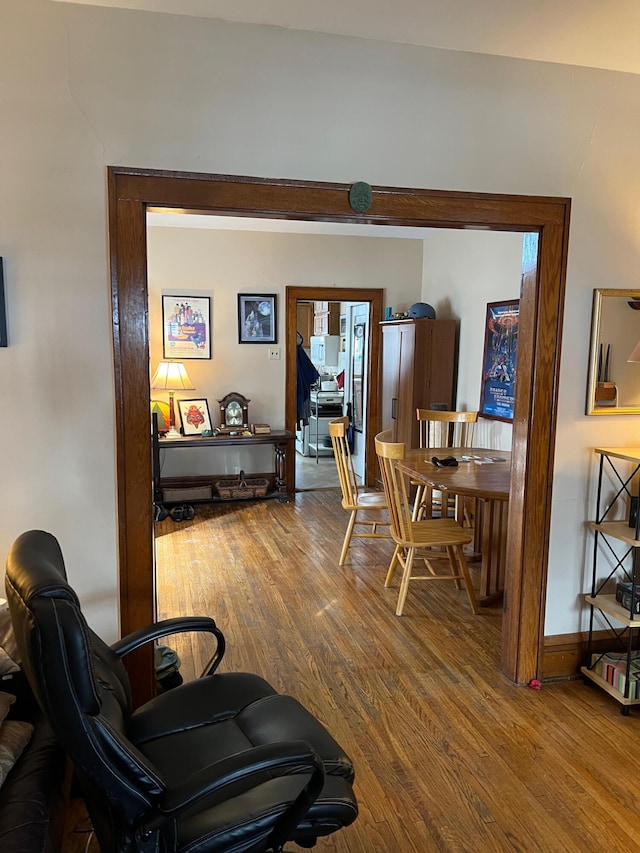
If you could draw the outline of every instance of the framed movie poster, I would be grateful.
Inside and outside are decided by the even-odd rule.
[[[163,358],[168,359],[211,359],[211,334],[210,297],[162,295],[163,330]]]
[[[484,345],[483,368],[479,414],[483,417],[508,422],[513,421],[517,367],[517,353],[519,314],[519,299],[487,304]]]

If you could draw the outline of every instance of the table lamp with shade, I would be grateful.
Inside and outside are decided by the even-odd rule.
[[[194,390],[195,387],[191,381],[183,364],[178,362],[161,361],[151,381],[151,388],[155,391],[169,391],[169,430],[165,437],[174,438],[179,436],[175,423],[174,395],[175,391]]]

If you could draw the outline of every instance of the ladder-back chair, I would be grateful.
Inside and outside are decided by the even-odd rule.
[[[437,448],[460,448],[473,446],[473,438],[478,415],[478,411],[444,411],[418,408],[416,411],[419,424],[419,447],[424,449]],[[447,516],[451,507],[453,507],[455,519],[462,519],[471,527],[471,523],[468,510],[463,499],[452,495],[452,500],[444,499],[441,494],[422,484],[415,484],[417,489],[414,500],[413,519],[417,520],[424,517],[432,517],[434,509],[439,510],[443,518]]]
[[[398,564],[402,566],[403,572],[395,615],[402,616],[410,580],[453,580],[458,590],[463,580],[473,614],[478,612],[476,599],[462,546],[471,542],[471,534],[452,518],[431,518],[418,521],[413,520],[406,476],[397,464],[405,457],[405,444],[390,442],[391,430],[376,435],[375,443],[391,520],[391,535],[396,544],[396,550],[385,581],[385,588],[391,584]],[[432,552],[434,548],[445,549],[449,564],[450,574],[437,573],[432,563],[438,560],[439,554]],[[412,569],[416,553],[425,556],[425,564],[429,575],[412,575]]]
[[[387,500],[382,492],[368,492],[361,489],[358,485],[349,446],[347,432],[349,424],[349,418],[345,416],[330,421],[329,430],[337,468],[342,495],[342,507],[350,513],[339,562],[340,567],[344,564],[352,538],[379,538],[390,539],[389,522],[387,515]],[[385,512],[385,518],[373,520],[358,518],[362,512]],[[386,532],[377,531],[380,526],[388,528]],[[355,529],[363,526],[364,530]]]

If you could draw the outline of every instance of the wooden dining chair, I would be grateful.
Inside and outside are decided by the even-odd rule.
[[[350,513],[339,562],[340,567],[344,564],[352,538],[379,538],[390,539],[389,524],[387,509],[387,501],[384,493],[363,491],[358,485],[352,459],[347,436],[349,418],[345,416],[329,421],[329,430],[337,468],[342,495],[342,507]],[[366,512],[385,513],[385,518],[373,520],[357,517]],[[378,532],[380,526],[387,528],[386,532]],[[364,526],[364,530],[357,529]]]
[[[406,475],[401,470],[398,463],[405,457],[405,444],[390,442],[391,431],[387,430],[375,436],[375,444],[391,521],[391,535],[397,547],[385,581],[385,587],[390,586],[399,563],[403,571],[395,615],[402,615],[410,580],[452,580],[458,590],[463,580],[473,614],[478,614],[476,599],[463,549],[472,539],[472,535],[453,519],[443,517],[413,520]],[[438,573],[433,564],[444,557],[433,549],[445,549],[451,574]],[[417,554],[425,557],[425,564],[429,575],[412,575],[414,559]]]
[[[419,425],[419,447],[424,449],[439,448],[451,448],[472,447],[478,411],[444,411],[418,408],[416,412]],[[442,494],[422,484],[415,483],[416,489],[412,516],[414,520],[433,516],[434,510],[444,517],[448,516],[451,508],[457,520],[462,519],[468,526],[472,526],[471,515],[468,503],[456,496],[447,497],[444,502]]]

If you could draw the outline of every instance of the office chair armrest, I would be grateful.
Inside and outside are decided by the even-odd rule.
[[[215,762],[201,769],[167,791],[160,799],[159,808],[165,817],[174,817],[183,811],[192,807],[201,799],[209,796],[227,787],[245,781],[247,790],[256,783],[250,778],[257,774],[285,775],[295,769],[296,774],[301,771],[311,771],[312,775],[314,795],[309,805],[314,801],[322,788],[325,774],[323,762],[307,741],[285,741],[250,748]]]
[[[296,798],[285,811],[272,831],[270,843],[276,849],[288,839],[292,831],[304,817],[319,795],[323,787],[325,772],[322,760],[306,741],[291,741],[263,745],[246,750],[211,764],[190,776],[166,792],[159,801],[159,814],[139,827],[136,834],[142,838],[149,836],[169,820],[192,808],[201,800],[229,786],[235,786],[245,781],[247,791],[256,784],[252,777],[266,773],[275,775],[298,774],[302,771],[310,771],[310,777]]]
[[[111,650],[121,658],[138,648],[148,643],[172,634],[191,632],[207,632],[215,636],[217,643],[215,652],[205,668],[203,675],[212,675],[219,665],[224,655],[226,646],[224,635],[217,627],[213,618],[204,616],[184,616],[159,621],[130,633],[110,646]]]

